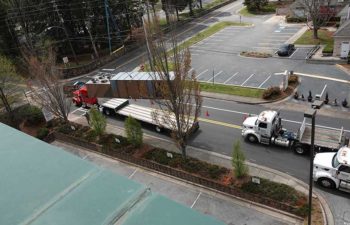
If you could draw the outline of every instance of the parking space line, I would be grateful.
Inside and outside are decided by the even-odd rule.
[[[212,77],[208,80],[206,81],[209,82],[211,80],[215,79],[215,77],[216,77],[222,73],[224,71],[221,71],[217,73]]]
[[[74,110],[71,112],[73,114],[78,111],[80,111],[87,112],[87,110],[85,111],[85,110],[81,108],[78,108]]]
[[[207,69],[203,71],[196,76],[196,80],[197,79],[202,75],[208,71],[208,69]]]
[[[269,76],[264,82],[259,85],[259,89],[260,88],[271,78],[271,75],[269,75]]]
[[[136,168],[133,172],[128,178],[129,179],[133,177],[138,170],[138,168]]]
[[[255,75],[253,74],[252,74],[248,77],[249,78],[245,80],[241,85],[242,86],[253,76]]]
[[[298,51],[298,47],[289,57],[289,58],[293,58],[291,57]]]
[[[225,84],[233,78],[239,73],[237,72],[234,74],[223,83]]]
[[[201,193],[200,191],[197,197],[193,203],[190,208],[193,208],[196,203],[201,195],[202,191]]]

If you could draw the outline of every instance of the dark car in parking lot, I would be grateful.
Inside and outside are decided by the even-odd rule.
[[[292,54],[295,49],[295,46],[292,44],[284,44],[278,49],[277,54],[280,56],[288,56]]]

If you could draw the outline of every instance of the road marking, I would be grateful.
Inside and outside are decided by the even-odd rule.
[[[214,120],[205,119],[203,118],[199,118],[199,120],[205,122],[220,125],[237,129],[241,129],[241,126],[233,124],[231,124]],[[244,115],[256,116],[256,114],[245,112],[243,112],[231,110],[219,108],[208,106],[203,105],[202,107],[215,110],[233,113]],[[316,125],[316,127],[324,128],[334,130],[339,131],[342,129],[321,125]],[[298,124],[302,124],[303,123],[299,121],[295,121],[286,119],[282,119],[282,121],[287,122]],[[350,132],[350,130],[345,130],[344,128],[344,132]],[[307,126],[312,125],[310,124],[306,123]]]
[[[198,196],[197,197],[193,203],[190,208],[193,208],[196,203],[198,200],[202,192],[199,192]]]
[[[255,75],[253,74],[252,74],[248,77],[249,78],[245,80],[240,86],[242,86],[253,76]]]
[[[264,82],[259,85],[259,89],[260,88],[271,78],[271,75],[269,75],[269,76]]]
[[[208,69],[207,69],[203,71],[196,76],[196,80],[197,79],[202,75],[208,71]]]
[[[211,80],[215,79],[215,77],[216,77],[222,73],[224,71],[221,71],[219,72],[212,77],[208,80],[206,81],[209,82]]]
[[[133,172],[128,178],[131,179],[135,174],[138,170],[137,167]]]
[[[293,58],[291,57],[298,51],[298,47],[289,57],[289,58]]]
[[[223,83],[225,84],[233,78],[239,73],[237,72],[228,79]]]
[[[325,90],[327,86],[327,85],[326,83],[320,95],[320,97],[322,97]]]
[[[258,45],[267,45],[276,46],[280,46],[281,44],[267,43],[258,43]]]
[[[343,83],[350,84],[350,81],[348,80],[344,80],[335,78],[320,76],[318,75],[308,74],[295,72],[294,74],[301,76],[309,77],[314,78],[322,79],[327,80],[339,82]]]
[[[89,110],[84,109],[80,107],[81,108],[78,108],[72,111],[71,113],[73,114],[78,111],[86,112]]]
[[[115,71],[115,69],[102,69],[102,71]]]
[[[199,121],[213,124],[227,127],[237,129],[242,129],[241,126],[237,125],[224,122],[222,122],[214,120],[207,119],[199,117],[198,119]]]

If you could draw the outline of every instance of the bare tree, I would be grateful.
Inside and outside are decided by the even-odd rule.
[[[60,71],[56,66],[56,58],[53,51],[50,47],[43,57],[38,57],[33,55],[28,51],[22,51],[25,60],[27,64],[29,74],[30,74],[33,80],[34,85],[30,86],[32,93],[31,97],[33,101],[50,112],[57,117],[61,118],[65,121],[68,121],[68,116],[70,109],[71,101],[67,100],[65,95],[63,91],[63,83],[59,80],[63,77]]]
[[[307,18],[308,26],[313,29],[313,37],[314,39],[318,39],[318,30],[328,22],[330,18],[334,16],[335,14],[335,9],[330,8],[330,0],[302,0],[301,4],[304,6],[306,13]]]
[[[23,93],[21,92],[22,88],[21,85],[23,80],[22,79],[16,72],[15,67],[11,62],[11,61],[6,58],[5,57],[0,55],[0,99],[2,104],[1,104],[10,115],[11,117],[12,115],[12,105],[20,100],[20,96],[21,97]]]
[[[170,37],[167,41],[160,28],[157,17],[153,17],[152,23],[146,23],[148,39],[149,51],[153,59],[152,64],[154,80],[161,80],[160,84],[156,89],[158,96],[165,99],[156,99],[155,101],[160,109],[153,112],[153,118],[158,125],[166,124],[171,128],[173,139],[181,151],[184,158],[186,158],[186,149],[188,136],[197,122],[201,107],[202,101],[200,94],[200,87],[199,83],[196,79],[195,72],[190,72],[191,66],[191,55],[189,49],[179,49],[177,41],[174,32],[170,34]],[[169,71],[171,67],[173,71]]]

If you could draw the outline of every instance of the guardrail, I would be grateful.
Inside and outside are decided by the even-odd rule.
[[[320,46],[321,45],[318,45],[314,46],[314,47],[307,55],[305,59],[305,60],[309,59],[319,50]]]

